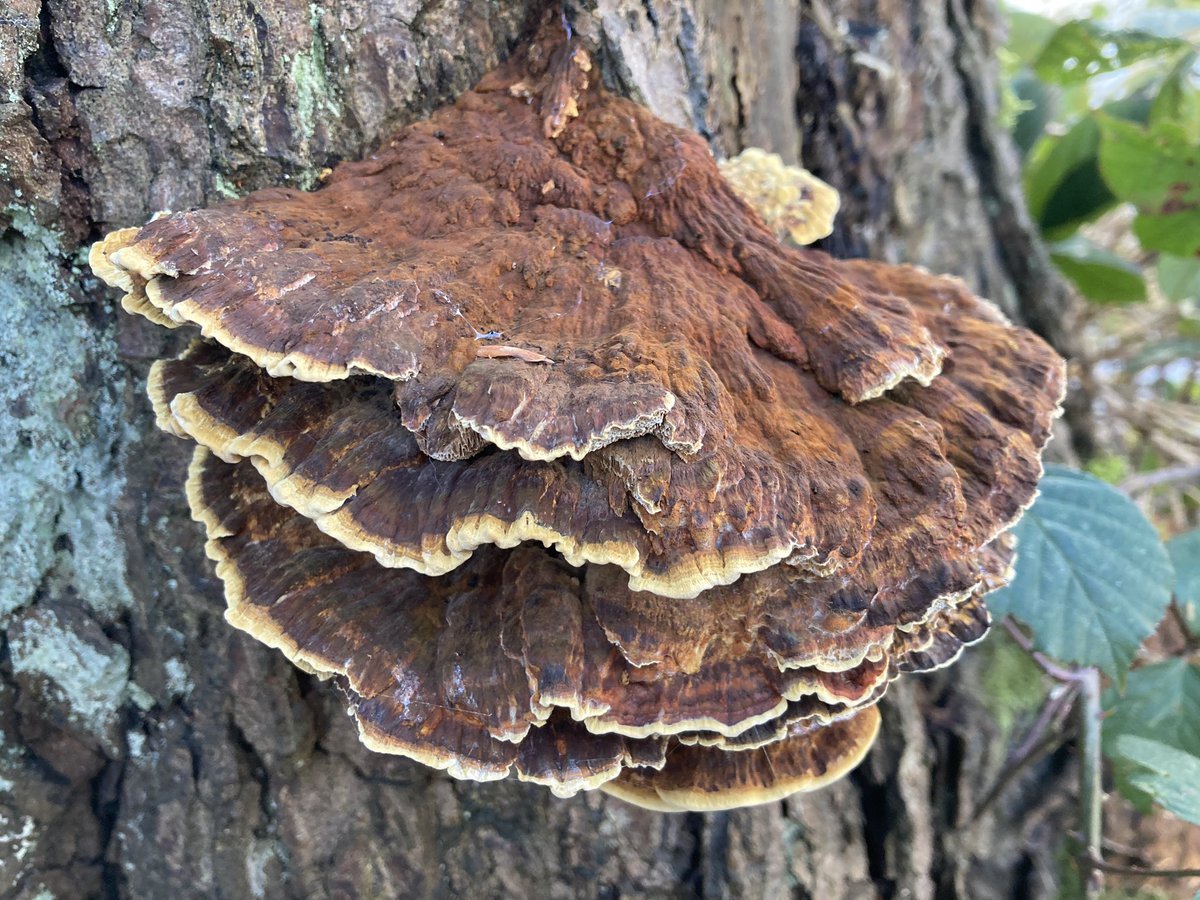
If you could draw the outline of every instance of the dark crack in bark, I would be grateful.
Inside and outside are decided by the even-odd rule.
[[[1019,162],[1010,137],[1000,126],[994,40],[995,20],[987,20],[970,0],[947,0],[947,18],[955,37],[955,60],[968,116],[968,145],[978,176],[994,244],[1014,291],[1017,316],[1069,360],[1079,358],[1079,339],[1072,327],[1073,295],[1064,278],[1057,272],[1024,203]],[[1077,456],[1085,461],[1095,455],[1097,445],[1090,393],[1087,384],[1076,382],[1064,403],[1064,417],[1070,429],[1072,446]]]

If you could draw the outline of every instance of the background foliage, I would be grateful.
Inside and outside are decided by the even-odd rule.
[[[1064,709],[1079,708],[1077,748],[1081,764],[1081,891],[1098,894],[1103,844],[1099,831],[1105,784],[1115,787],[1143,813],[1156,804],[1185,821],[1200,825],[1200,528],[1200,420],[1197,416],[1200,343],[1200,3],[1096,7],[1088,18],[1058,21],[1028,11],[1012,11],[1005,65],[1010,92],[1004,110],[1021,153],[1027,203],[1060,271],[1078,291],[1085,357],[1072,361],[1074,379],[1087,383],[1096,402],[1103,449],[1094,460],[1072,460],[1084,470],[1051,464],[1043,478],[1040,496],[1016,529],[1019,554],[1015,578],[990,604],[997,617],[1012,616],[1011,633],[1059,688],[1038,694],[1045,700],[1030,737],[1065,721]]]

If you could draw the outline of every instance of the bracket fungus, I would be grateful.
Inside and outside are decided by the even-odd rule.
[[[201,335],[178,358],[155,363],[148,388],[160,428],[197,443],[187,494],[225,588],[228,621],[344,690],[364,742],[470,780],[516,775],[565,795],[596,787],[653,809],[721,809],[762,802],[829,783],[861,761],[880,724],[876,703],[897,676],[945,666],[989,627],[984,594],[1005,581],[1015,552],[1006,531],[1032,499],[1065,381],[1061,359],[955,280],[911,267],[845,260],[780,242],[775,228],[802,244],[827,230],[837,199],[759,153],[721,171],[701,139],[604,90],[580,43],[546,26],[530,45],[452,105],[409,127],[367,160],[339,165],[315,192],[275,189],[114,232],[92,247],[93,271],[125,294],[124,308],[162,326],[195,325]]]
[[[759,214],[780,240],[789,238],[799,245],[806,245],[831,235],[840,203],[840,196],[834,188],[802,168],[786,165],[778,154],[768,153],[760,148],[750,147],[737,156],[718,163],[720,171],[737,194]]]

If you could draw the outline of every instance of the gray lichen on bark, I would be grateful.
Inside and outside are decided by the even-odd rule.
[[[0,433],[0,463],[5,473],[5,488],[0,497],[0,531],[5,543],[6,573],[0,588],[0,614],[10,614],[29,603],[43,582],[54,581],[51,592],[76,591],[84,603],[111,619],[131,601],[124,578],[123,545],[116,531],[115,508],[124,484],[114,457],[121,436],[122,400],[115,390],[122,378],[111,327],[98,327],[88,311],[89,300],[78,286],[82,274],[76,261],[61,262],[59,239],[46,228],[25,223],[26,233],[0,244],[0,267],[7,275],[0,283],[0,330],[7,336],[0,351],[5,377],[0,383],[0,408],[6,411],[6,427]]]

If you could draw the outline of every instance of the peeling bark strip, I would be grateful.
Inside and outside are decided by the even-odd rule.
[[[142,390],[149,360],[184,349],[151,329],[121,321],[73,266],[77,246],[105,231],[270,184],[311,184],[325,165],[369,152],[389,133],[458,95],[510,50],[528,16],[528,4],[477,2],[305,5],[264,0],[236,8],[190,1],[133,5],[14,0],[0,22],[0,85],[0,153],[0,225],[14,223],[0,243],[0,330],[22,335],[0,399],[6,433],[33,437],[0,444],[0,470],[29,472],[29,500],[0,504],[8,544],[0,667],[1,886],[4,896],[197,896],[540,895],[863,897],[872,893],[977,897],[1033,896],[1054,878],[1053,842],[1060,832],[1049,781],[1067,762],[1056,755],[972,828],[964,824],[1003,756],[992,719],[979,703],[973,660],[947,680],[900,687],[885,705],[880,749],[854,781],[782,806],[711,816],[661,817],[589,797],[557,802],[519,784],[483,785],[464,791],[416,766],[362,752],[336,692],[230,631],[183,498],[184,443],[156,434]],[[845,2],[649,3],[600,0],[575,11],[575,26],[606,46],[605,72],[673,122],[701,120],[719,152],[753,143],[795,159],[839,188],[849,207],[830,243],[959,273],[984,294],[1003,299],[1010,283],[995,257],[964,131],[960,86],[949,75],[960,42],[937,3],[869,11]],[[975,3],[968,28],[991,49],[994,9]],[[14,667],[13,628],[30,616],[45,625],[36,645],[26,638]],[[917,833],[935,842],[933,855],[911,849]],[[80,661],[102,677],[67,680]],[[779,104],[796,96],[796,121]],[[911,776],[929,771],[930,791]]]

